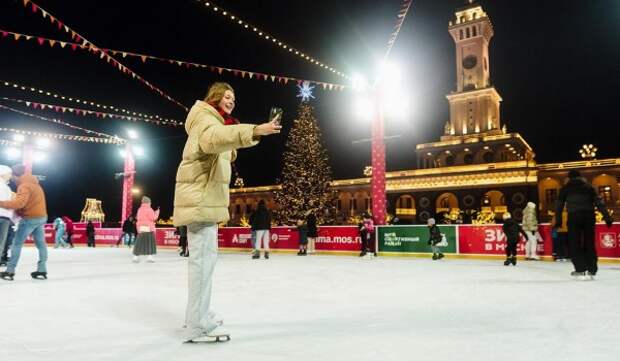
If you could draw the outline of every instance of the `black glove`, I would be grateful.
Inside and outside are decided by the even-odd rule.
[[[430,239],[427,243],[428,245],[432,245],[432,241]]]
[[[609,218],[605,219],[605,222],[608,228],[611,228],[613,224],[613,220],[612,218]]]
[[[534,236],[536,235],[536,231],[531,231],[533,237]]]

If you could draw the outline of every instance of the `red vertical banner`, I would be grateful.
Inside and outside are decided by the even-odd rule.
[[[122,201],[122,207],[121,218],[120,222],[124,222],[128,217],[132,215],[133,197],[132,190],[134,182],[135,174],[135,158],[134,160],[132,149],[130,144],[127,144],[125,148],[125,154],[123,186]]]
[[[378,102],[376,118],[373,123],[372,130],[372,148],[371,152],[372,162],[372,175],[371,182],[372,204],[373,218],[375,225],[384,225],[386,222],[386,196],[385,173],[386,169],[385,158],[384,127],[383,110],[379,100]]]

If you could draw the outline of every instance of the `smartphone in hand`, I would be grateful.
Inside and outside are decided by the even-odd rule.
[[[283,109],[278,107],[272,107],[270,111],[269,118],[269,122],[274,121],[272,120],[277,119],[278,124],[282,124],[282,119]]]

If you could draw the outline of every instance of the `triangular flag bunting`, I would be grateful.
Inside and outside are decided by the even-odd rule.
[[[221,75],[224,69],[222,68],[216,68],[218,69],[218,73]]]
[[[147,62],[146,61],[146,56],[142,55],[141,58],[143,63]]]
[[[253,72],[249,72],[249,78],[252,79],[254,75],[254,73]]]
[[[66,42],[62,42],[61,40],[60,44],[61,48],[66,48],[64,47],[68,44]]]
[[[37,42],[38,40],[39,45],[43,45],[43,44],[45,41],[45,39],[41,37],[37,37]]]
[[[54,47],[55,43],[56,45],[56,40],[48,40],[50,45],[50,47]]]

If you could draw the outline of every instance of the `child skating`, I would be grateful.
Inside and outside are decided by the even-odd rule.
[[[516,263],[517,245],[519,241],[519,234],[522,234],[527,241],[528,236],[519,223],[512,218],[510,213],[506,212],[503,216],[504,223],[502,224],[503,231],[506,236],[506,240],[507,244],[506,249],[506,260],[504,261],[504,265],[507,266],[511,264],[515,267]]]

